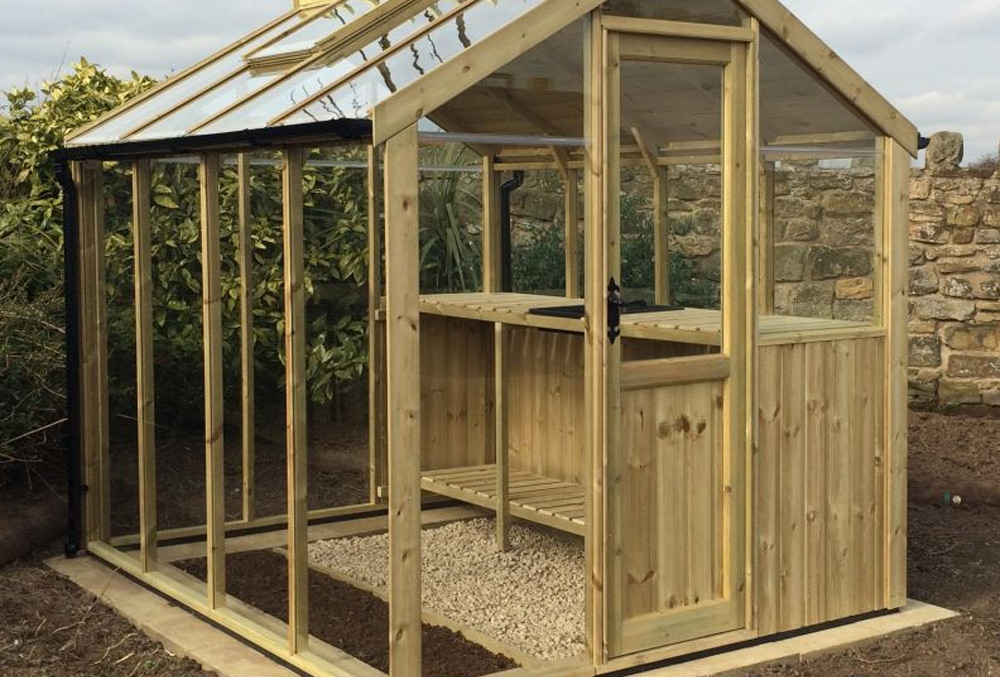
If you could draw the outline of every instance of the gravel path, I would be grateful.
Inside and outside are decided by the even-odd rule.
[[[423,532],[422,547],[423,577],[423,604],[428,608],[542,659],[550,660],[584,654],[584,553],[582,547],[515,524],[510,530],[512,549],[506,553],[496,551],[493,518],[482,518],[452,523]],[[385,589],[388,575],[388,536],[383,535],[336,539],[309,544],[309,557],[311,562],[333,569],[362,582]]]

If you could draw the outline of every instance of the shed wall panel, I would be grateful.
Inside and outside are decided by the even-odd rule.
[[[757,417],[759,438],[757,466],[757,621],[760,634],[771,634],[856,615],[883,608],[876,581],[884,568],[882,540],[884,477],[882,466],[884,430],[883,338],[859,339],[766,347],[760,350],[761,378]]]

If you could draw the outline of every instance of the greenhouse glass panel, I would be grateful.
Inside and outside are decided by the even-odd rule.
[[[186,75],[179,76],[176,81],[168,85],[160,92],[109,119],[71,141],[73,145],[87,145],[119,142],[133,130],[167,112],[188,98],[209,87],[220,83],[244,66],[243,54],[264,45],[301,19],[298,14],[292,14],[240,48],[234,48],[227,54]]]
[[[367,14],[373,9],[384,3],[377,0],[342,0],[333,7],[323,12],[313,20],[304,22],[272,45],[247,53],[247,58],[254,59],[277,56],[292,51],[311,48],[341,29]]]
[[[469,7],[394,51],[381,60],[372,63],[363,71],[350,80],[297,110],[290,111],[290,116],[277,118],[271,123],[305,123],[331,119],[366,118],[371,108],[398,91],[479,42],[500,28],[519,18],[531,9],[542,4],[543,0],[510,0],[498,3],[491,0],[479,0]]]
[[[245,94],[259,91],[258,95],[202,127],[196,126],[244,97],[237,97],[220,106],[211,101],[198,106],[198,110],[179,111],[175,120],[170,121],[170,130],[166,126],[167,120],[156,132],[155,137],[192,133],[213,133],[268,126],[269,120],[302,102],[328,87],[344,80],[367,64],[377,60],[386,52],[407,41],[418,32],[468,0],[445,0],[409,19],[351,55],[320,67],[303,70],[277,85],[270,91],[265,90],[279,77],[276,73],[247,77]]]
[[[642,18],[738,26],[742,23],[747,14],[732,0],[608,0],[603,8],[606,14]]]
[[[826,144],[837,142],[851,146],[853,142],[864,141],[863,148],[874,141],[875,135],[870,124],[787,51],[770,32],[761,31],[760,78],[761,124],[764,144],[797,145],[813,145],[818,142]]]

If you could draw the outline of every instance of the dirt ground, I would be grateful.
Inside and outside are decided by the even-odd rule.
[[[388,672],[388,605],[376,596],[312,570],[309,577],[310,608],[309,621],[310,632],[317,637],[384,672]],[[236,597],[263,611],[283,620],[287,620],[287,560],[274,552],[259,551],[232,555],[227,558],[226,577],[228,591]],[[475,677],[517,667],[511,659],[490,652],[449,629],[423,624],[423,677]],[[204,581],[205,575],[205,559],[174,563],[179,567]]]
[[[852,677],[856,675],[931,677],[953,674],[974,677],[1000,675],[1000,506],[970,496],[958,507],[946,506],[925,488],[952,490],[971,484],[1000,488],[1000,419],[913,412],[910,423],[911,488],[909,566],[910,597],[961,611],[961,618],[824,657],[804,665],[767,667],[745,673],[753,677]],[[205,674],[191,663],[170,657],[160,646],[142,637],[125,621],[41,565],[41,555],[0,570],[0,676],[122,676],[165,675],[169,677],[192,677]],[[52,547],[45,554],[56,554]]]
[[[0,676],[12,677],[203,677],[207,674],[194,662],[171,655],[158,643],[151,640],[83,590],[44,566],[43,559],[59,554],[60,549],[54,544],[29,558],[0,570]]]

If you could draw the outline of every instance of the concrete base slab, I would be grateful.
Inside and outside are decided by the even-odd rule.
[[[883,637],[897,632],[914,629],[936,622],[959,616],[956,612],[909,599],[907,606],[899,612],[805,635],[721,654],[643,673],[646,677],[696,677],[721,676],[754,668],[780,664],[789,665],[815,660],[829,654],[846,650],[851,647],[871,643]]]
[[[172,653],[189,658],[223,677],[296,677],[297,673],[290,670],[224,632],[213,627],[183,608],[173,604],[92,558],[83,556],[71,560],[59,557],[48,560],[46,564],[105,602],[147,635],[160,642]],[[887,635],[958,616],[956,612],[912,600],[898,613],[857,622],[852,624],[716,655],[642,673],[649,677],[702,677],[717,676],[772,664],[797,664],[854,646],[873,642]]]
[[[81,556],[71,560],[59,556],[46,561],[47,566],[71,580],[110,606],[135,626],[175,655],[188,658],[223,677],[298,677],[298,674],[280,665],[267,656],[203,621],[182,607],[177,606],[90,557]]]

